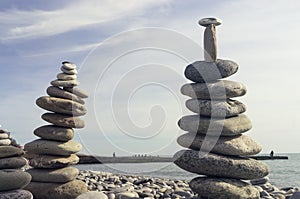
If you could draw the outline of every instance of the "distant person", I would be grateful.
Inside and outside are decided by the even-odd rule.
[[[114,151],[113,153],[113,157],[116,157],[116,155]]]
[[[274,154],[274,153],[273,149],[270,153],[270,157],[273,158]]]

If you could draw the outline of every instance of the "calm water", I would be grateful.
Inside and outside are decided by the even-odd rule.
[[[81,165],[77,165],[76,167],[83,170],[87,170],[102,171],[106,172],[126,174],[141,175],[155,177],[175,179],[187,179],[189,180],[198,175],[189,173],[179,168],[172,163],[139,163],[137,164],[103,164]],[[289,160],[268,160],[263,162],[269,165],[270,169],[270,175],[271,183],[279,187],[285,187],[289,186],[300,187],[300,154],[279,154],[289,156]]]

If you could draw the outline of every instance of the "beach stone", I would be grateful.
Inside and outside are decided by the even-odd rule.
[[[101,192],[97,191],[89,191],[91,192],[84,193],[78,196],[76,199],[108,199],[107,195]]]
[[[21,149],[17,147],[11,146],[0,146],[0,158],[5,158],[9,157],[20,156],[24,154],[24,151]]]
[[[62,62],[63,65],[61,66],[67,70],[71,70],[76,69],[77,66],[73,63],[68,61],[66,61]]]
[[[9,139],[0,139],[0,146],[9,146],[11,144],[11,140]]]
[[[4,139],[9,138],[9,134],[7,133],[0,133],[0,139]]]
[[[31,178],[30,174],[26,173],[28,172],[23,172],[22,170],[8,169],[2,169],[4,170],[0,170],[0,191],[8,191],[17,189],[21,189],[23,188],[30,182]]]
[[[68,166],[75,165],[79,162],[79,158],[77,155],[73,154],[67,157],[57,156],[43,155],[33,154],[29,154],[25,157],[29,159],[29,165],[35,168],[53,169],[66,167]]]
[[[77,70],[75,69],[69,70],[64,67],[63,65],[61,68],[61,71],[66,74],[72,75],[76,75],[77,74]]]
[[[78,96],[79,97],[84,98],[88,98],[88,96],[87,92],[84,91],[78,88],[71,88],[65,87],[67,88],[62,88],[65,90]]]
[[[260,198],[260,194],[258,190],[252,186],[245,182],[238,180],[234,179],[218,178],[196,177],[198,178],[195,178],[189,183],[192,190],[197,193],[202,197],[217,199],[258,199]]]
[[[47,94],[52,97],[54,97],[68,99],[72,100],[81,104],[85,104],[85,101],[81,98],[74,94],[67,91],[61,89],[61,88],[53,86],[51,86],[47,88]]]
[[[27,186],[24,188],[29,191],[33,194],[34,198],[35,199],[73,199],[77,197],[83,193],[87,193],[87,188],[84,182],[78,180],[74,180],[67,183],[62,184],[60,183],[52,183],[36,182],[32,182]]]
[[[200,20],[199,19],[199,23],[198,21],[199,25],[206,27],[212,24],[216,26],[221,25],[222,21],[223,20],[216,18],[213,17],[209,18],[204,18]]]
[[[79,152],[82,148],[82,145],[79,143],[75,141],[69,140],[71,141],[65,142],[52,141],[48,140],[38,139],[26,144],[25,143],[24,149],[29,153],[40,154],[55,155],[64,156],[68,156],[75,153]]]
[[[239,155],[244,156],[257,154],[262,151],[262,147],[256,143],[257,142],[247,135],[241,135],[229,137],[214,137],[210,136],[198,135],[194,133],[187,133],[178,137],[177,141],[182,147],[189,148],[194,150],[209,151],[213,153],[224,155]]]
[[[83,120],[78,117],[73,117],[69,115],[58,114],[54,113],[45,113],[42,115],[42,119],[46,121],[55,125],[63,127],[78,128],[84,128],[85,124]]]
[[[267,176],[262,178],[256,179],[254,179],[249,182],[253,185],[259,185],[264,184],[268,182],[269,182],[269,177]]]
[[[217,117],[223,117],[221,118],[227,117],[231,117],[245,112],[246,110],[246,106],[242,103],[236,100],[227,99],[221,100],[213,100],[215,101],[208,100],[190,99],[186,101],[186,107],[193,112],[201,115],[204,116],[216,118]]]
[[[50,82],[51,84],[51,85],[59,87],[71,87],[78,86],[80,84],[79,81],[75,80],[55,80]]]
[[[294,193],[293,194],[289,199],[300,199],[300,191],[298,191]]]
[[[256,160],[249,158],[238,157],[232,156],[226,156],[218,155],[211,153],[202,153],[198,151],[192,150],[182,150],[177,152],[174,156],[174,163],[181,168],[189,172],[194,173],[201,175],[204,175],[217,177],[232,178],[248,180],[253,179],[261,178],[268,175],[269,171],[268,166],[265,164]]]
[[[1,128],[0,130],[0,134],[5,133],[9,133],[7,129],[3,129]],[[1,127],[1,125],[0,126]]]
[[[200,134],[206,134],[212,136],[220,136],[218,135],[227,136],[231,136],[238,135],[247,131],[251,129],[252,125],[250,120],[246,115],[242,114],[240,114],[240,115],[224,119],[210,118],[206,117],[202,117],[198,115],[190,115],[182,117],[178,122],[179,126],[182,130]]]
[[[134,192],[120,192],[122,193],[117,193],[115,196],[116,199],[126,199],[135,198],[139,198],[139,197],[138,193]]]
[[[80,171],[76,168],[72,167],[64,167],[66,168],[56,169],[30,169],[26,171],[32,176],[32,181],[39,182],[50,182],[65,183],[73,180],[78,176],[79,172]]]
[[[71,128],[61,127],[53,125],[44,125],[46,126],[42,126],[34,130],[34,134],[39,137],[43,139],[49,140],[62,141],[68,141],[73,139],[74,135],[74,130]]]
[[[186,84],[181,87],[181,93],[192,98],[205,99],[210,99],[215,100],[231,98],[238,97],[245,95],[247,91],[245,86],[241,83],[227,80],[216,80],[215,82],[207,83],[196,83]]]
[[[210,24],[205,28],[204,35],[204,57],[205,61],[213,62],[216,61],[217,55],[217,49],[216,32],[216,28],[214,24]]]
[[[69,75],[64,73],[60,73],[58,74],[57,75],[57,79],[60,80],[73,80],[77,79],[77,75]]]
[[[197,61],[187,66],[184,73],[186,78],[194,82],[201,83],[209,82],[228,77],[234,74],[238,71],[238,64],[233,61],[229,60],[226,60],[218,59],[214,62],[201,61]]]
[[[65,114],[69,115],[80,116],[85,115],[87,112],[87,110],[84,105],[81,104],[71,100],[67,99],[55,98],[57,97],[42,96],[44,97],[41,97],[36,100],[36,104],[40,107],[46,110],[51,111],[57,113]]]
[[[27,161],[25,158],[21,157],[10,157],[6,158],[1,158],[0,161],[0,169],[17,169],[21,168],[26,165]]]
[[[24,190],[19,189],[17,190],[10,191],[4,192],[0,192],[0,199],[33,199],[33,194],[32,196],[31,192]]]

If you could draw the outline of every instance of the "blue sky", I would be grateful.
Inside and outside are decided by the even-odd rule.
[[[45,95],[49,82],[55,79],[62,61],[69,60],[78,65],[80,86],[90,93],[90,97],[87,101],[88,113],[84,118],[88,126],[81,130],[77,130],[76,139],[85,146],[85,151],[101,155],[111,155],[114,150],[119,154],[145,153],[150,154],[172,154],[180,148],[176,143],[176,137],[183,132],[178,129],[177,122],[181,115],[190,114],[184,106],[185,97],[179,93],[180,85],[188,81],[183,78],[184,67],[190,62],[203,59],[202,48],[203,28],[196,23],[199,19],[209,16],[215,16],[223,20],[223,24],[217,28],[219,57],[235,60],[240,66],[238,73],[228,79],[243,82],[247,87],[249,93],[239,99],[247,105],[248,109],[246,113],[252,121],[253,129],[247,133],[262,144],[264,152],[269,152],[272,148],[276,152],[299,152],[299,125],[300,95],[297,81],[300,75],[298,59],[300,42],[299,13],[300,5],[299,1],[245,1],[213,1],[147,0],[143,1],[133,0],[115,1],[109,0],[73,1],[1,0],[0,5],[0,60],[1,68],[0,77],[2,81],[0,85],[0,124],[11,131],[16,139],[23,144],[34,139],[33,130],[39,126],[47,124],[40,119],[40,115],[45,112],[35,105],[35,100],[40,96]]]

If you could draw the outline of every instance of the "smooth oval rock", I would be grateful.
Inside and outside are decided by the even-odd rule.
[[[241,135],[229,137],[214,137],[210,136],[198,135],[194,133],[187,133],[178,137],[177,141],[179,145],[184,146],[182,147],[189,148],[194,150],[209,151],[217,154],[226,155],[239,155],[243,156],[252,155],[258,154],[263,148],[254,140],[250,137],[246,135]]]
[[[71,70],[76,69],[77,66],[73,63],[68,61],[66,61],[62,62],[63,65],[61,66],[67,70]]]
[[[57,75],[57,79],[60,80],[76,80],[77,79],[77,75],[69,75],[64,73],[60,73],[58,74]]]
[[[247,91],[245,86],[241,83],[227,80],[217,80],[217,81],[209,83],[196,83],[186,84],[181,87],[181,93],[192,98],[203,99],[210,99],[215,100],[231,98],[238,97],[245,95]]]
[[[0,133],[0,139],[5,139],[9,138],[9,134],[7,133]]]
[[[11,144],[11,140],[9,139],[0,139],[0,146],[9,146]]]
[[[46,121],[55,125],[63,127],[78,128],[84,128],[85,124],[83,120],[82,120],[78,117],[73,117],[69,115],[66,115],[54,113],[46,113],[42,115],[42,119]]]
[[[74,180],[69,182],[61,184],[62,183],[52,183],[36,182],[32,182],[27,186],[24,188],[29,191],[33,194],[34,198],[35,199],[73,199],[77,197],[82,194],[87,192],[87,188],[84,182],[78,180]]]
[[[42,126],[34,130],[34,134],[39,137],[43,139],[49,140],[62,141],[68,141],[73,139],[74,135],[74,130],[71,128],[61,127],[53,125],[44,125],[46,126]]]
[[[56,169],[30,169],[26,171],[32,176],[32,181],[39,182],[50,182],[65,183],[74,180],[79,175],[79,171],[77,168],[71,167],[64,167],[66,168]]]
[[[72,75],[76,75],[77,74],[77,70],[75,69],[70,69],[72,70],[67,69],[63,66],[62,65],[61,70],[62,72],[66,74]]]
[[[79,81],[75,80],[55,80],[50,82],[51,84],[51,85],[59,87],[71,87],[78,86],[80,84]]]
[[[61,168],[73,165],[75,165],[79,162],[79,158],[77,155],[73,154],[67,157],[57,156],[44,155],[32,154],[27,154],[26,156],[29,160],[30,167],[31,166],[35,168],[54,169]]]
[[[186,78],[194,82],[201,83],[209,82],[228,77],[232,75],[238,71],[238,64],[233,61],[227,60],[223,60],[219,59],[215,61],[217,62],[197,61],[187,66],[184,73]]]
[[[97,191],[90,191],[86,193],[84,193],[82,194],[77,197],[76,199],[108,199],[107,195],[101,192]]]
[[[186,107],[190,110],[195,113],[197,113],[203,116],[212,117],[223,117],[221,118],[227,117],[231,117],[245,112],[246,110],[246,106],[242,103],[236,100],[227,99],[221,100],[204,100],[194,99],[190,99],[186,101]]]
[[[62,88],[65,90],[78,96],[79,97],[84,98],[88,98],[88,93],[85,92],[85,91],[78,88],[71,88],[65,87],[67,88]]]
[[[21,149],[17,147],[11,146],[0,146],[0,158],[5,158],[9,157],[20,156],[24,154],[24,151]]]
[[[220,136],[218,135],[227,136],[231,136],[238,135],[247,131],[251,129],[252,127],[251,121],[250,121],[246,115],[242,114],[240,115],[224,119],[223,118],[219,119],[215,118],[202,117],[198,115],[191,115],[182,117],[178,122],[179,127],[183,130],[195,133],[204,134],[206,134],[212,136]]]
[[[254,179],[249,182],[253,185],[258,185],[267,184],[265,183],[269,182],[269,177],[267,176],[262,178],[256,179]]]
[[[10,157],[6,158],[1,158],[0,161],[0,169],[19,169],[23,167],[27,164],[27,160],[25,158],[21,157]]]
[[[198,178],[195,178],[189,183],[190,187],[194,192],[198,193],[200,197],[204,197],[216,199],[258,199],[260,198],[260,194],[258,190],[254,187],[245,182],[238,180],[234,179],[218,178],[196,177]]]
[[[33,199],[33,194],[32,196],[31,192],[25,190],[19,189],[17,190],[10,191],[4,192],[0,192],[0,199]]]
[[[212,24],[216,26],[220,25],[222,24],[222,20],[214,17],[209,17],[211,18],[204,18],[200,20],[199,19],[199,23],[198,21],[199,25],[204,26],[204,27],[208,26]]]
[[[81,104],[71,100],[58,98],[54,97],[45,96],[41,97],[36,100],[36,104],[40,107],[46,110],[51,111],[57,113],[70,115],[79,116],[85,115],[87,112],[87,110],[84,105]]]
[[[25,187],[31,180],[31,175],[26,172],[21,171],[23,170],[5,169],[4,170],[0,170],[0,191],[8,191],[12,190],[21,189]]]
[[[47,91],[46,91],[49,96],[54,97],[68,99],[72,100],[81,104],[85,104],[85,101],[81,98],[74,94],[67,91],[61,89],[61,88],[53,86],[51,86],[47,88]]]
[[[41,154],[51,155],[68,156],[75,153],[79,152],[82,148],[82,145],[79,143],[75,141],[69,140],[71,141],[65,142],[52,141],[48,140],[39,139],[28,143],[24,145],[24,150],[28,152],[28,153]]]
[[[7,129],[3,129],[1,128],[0,131],[0,133],[9,133]],[[1,127],[1,125],[0,126]]]
[[[189,172],[194,173],[201,175],[205,175],[209,176],[218,177],[231,178],[247,180],[261,178],[269,174],[269,170],[267,165],[259,161],[249,158],[245,158],[233,156],[226,156],[218,155],[211,153],[202,153],[198,151],[192,150],[182,150],[177,152],[174,156],[174,163],[181,168]]]

